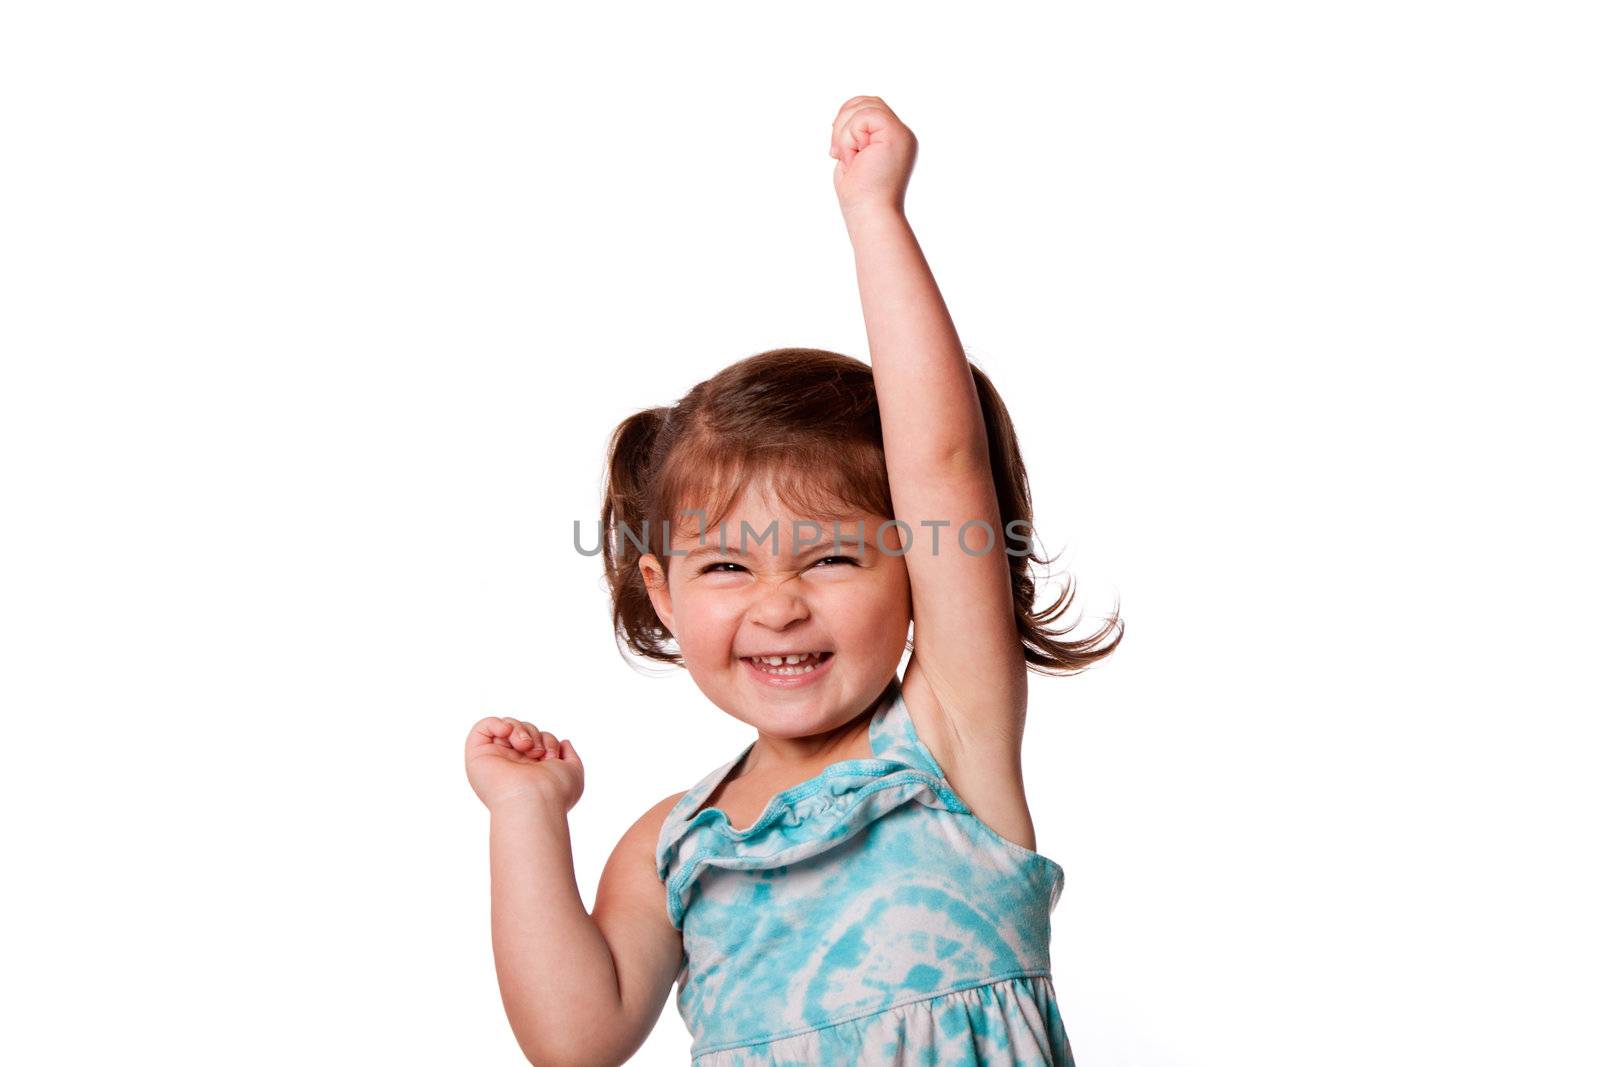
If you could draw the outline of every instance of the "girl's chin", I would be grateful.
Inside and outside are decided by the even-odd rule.
[[[775,673],[764,669],[747,659],[739,660],[740,668],[749,682],[766,691],[781,691],[805,689],[815,685],[831,672],[837,658],[836,654],[829,652],[815,666],[793,673]]]

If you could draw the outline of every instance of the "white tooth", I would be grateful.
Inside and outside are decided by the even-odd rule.
[[[792,665],[800,662],[806,658],[806,654],[791,654],[783,658],[786,664]]]

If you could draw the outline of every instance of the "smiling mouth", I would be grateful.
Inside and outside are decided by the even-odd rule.
[[[833,653],[828,651],[777,656],[742,657],[745,661],[764,673],[780,676],[793,676],[809,673],[832,657]]]

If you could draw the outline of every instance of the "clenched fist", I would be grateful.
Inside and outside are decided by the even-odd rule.
[[[480,720],[467,737],[465,757],[467,776],[474,791],[490,810],[531,801],[557,805],[561,813],[569,812],[582,794],[584,777],[583,765],[570,741],[558,739],[547,731],[540,731],[531,724],[510,718],[491,717]]]
[[[847,217],[865,212],[880,211],[903,213],[905,193],[917,154],[917,141],[911,131],[879,97],[857,96],[844,103],[832,123],[830,156],[837,160],[833,178],[841,209]]]

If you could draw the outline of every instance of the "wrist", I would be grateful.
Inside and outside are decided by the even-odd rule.
[[[872,203],[842,209],[842,213],[847,229],[853,234],[858,231],[866,231],[888,227],[904,227],[909,225],[903,210],[891,204]]]
[[[564,827],[566,823],[567,810],[557,799],[547,797],[536,790],[500,799],[489,806],[491,824],[510,823],[548,827],[559,824]]]

